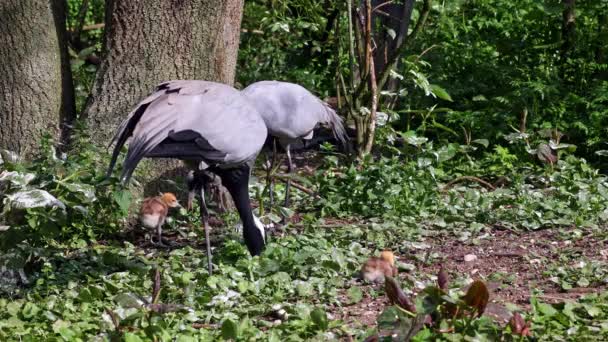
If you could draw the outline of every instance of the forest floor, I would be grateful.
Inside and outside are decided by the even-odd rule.
[[[604,234],[595,234],[592,230],[576,231],[576,237],[566,231],[547,230],[524,232],[494,229],[491,233],[485,234],[473,243],[467,243],[454,236],[435,237],[425,240],[429,248],[413,250],[409,253],[397,256],[398,261],[406,263],[415,263],[417,271],[430,275],[437,274],[442,263],[451,278],[460,277],[486,280],[490,294],[490,302],[484,314],[504,325],[512,317],[511,310],[516,307],[524,311],[530,310],[530,302],[532,295],[546,303],[560,303],[579,299],[582,295],[607,291],[608,273],[599,274],[591,283],[584,282],[584,288],[575,284],[589,275],[583,269],[593,265],[590,269],[608,267],[608,243]],[[377,317],[386,306],[390,305],[386,297],[374,298],[373,292],[377,291],[383,286],[373,285],[365,285],[363,300],[345,310],[338,308],[334,312],[337,317],[355,326],[367,327],[375,325]],[[566,270],[570,271],[569,277],[563,284],[557,275]],[[419,261],[427,259],[432,252],[436,262],[425,263]],[[465,262],[465,256],[475,260]],[[406,274],[399,279],[406,279],[410,276]]]

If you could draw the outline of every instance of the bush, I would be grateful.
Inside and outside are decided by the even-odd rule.
[[[105,178],[105,171],[107,167],[108,156],[106,152],[99,149],[83,134],[77,134],[74,138],[73,148],[67,153],[58,153],[53,146],[51,139],[47,137],[43,140],[40,154],[30,162],[20,161],[18,157],[5,158],[0,165],[0,198],[2,202],[2,213],[0,239],[0,250],[6,250],[23,242],[31,247],[45,246],[51,242],[68,242],[89,241],[115,232],[121,228],[121,220],[126,217],[130,201],[130,193],[119,186],[118,179],[113,177]],[[11,154],[5,151],[6,157]]]

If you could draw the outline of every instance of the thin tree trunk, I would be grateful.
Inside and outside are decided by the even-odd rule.
[[[370,58],[369,65],[369,80],[370,86],[371,108],[369,118],[364,151],[364,154],[369,154],[372,150],[375,135],[378,98],[377,92],[376,75],[374,58]],[[372,43],[371,45],[372,37],[372,6],[370,0],[366,0],[367,19],[366,24],[367,24],[366,41],[366,48],[371,55],[372,51]]]
[[[605,44],[608,40],[608,15],[605,13],[599,13],[598,16],[598,39],[597,37],[598,42],[595,53],[596,61],[597,63],[602,64],[606,62],[605,55]]]
[[[371,5],[378,9],[372,15],[373,20],[379,22],[382,29],[374,33],[374,39],[379,48],[375,55],[375,65],[376,73],[379,74],[383,72],[389,59],[395,52],[395,51],[403,42],[408,33],[411,16],[414,6],[415,0],[405,0],[402,4],[397,2],[387,3],[387,0],[374,0]],[[395,34],[394,38],[387,32],[390,28]]]
[[[570,55],[575,46],[575,38],[576,33],[575,24],[575,0],[562,0],[564,7],[562,15],[562,41],[561,54],[562,60],[566,60]]]
[[[384,0],[374,0],[371,5],[377,9],[372,15],[374,22],[379,22],[382,29],[374,33],[375,41],[378,46],[374,58],[374,65],[377,76],[383,73],[389,60],[395,53],[398,47],[402,45],[408,34],[409,27],[415,2],[414,0],[405,0],[401,3]],[[399,80],[391,77],[382,90],[387,90],[394,93],[398,88],[399,84]],[[399,98],[396,96],[385,99],[384,106],[388,108],[393,108],[397,105]],[[399,60],[393,68],[399,69]],[[394,37],[389,33],[389,29],[394,33]]]
[[[236,62],[243,5],[243,0],[178,0],[166,1],[144,0],[109,0],[107,4],[105,46],[106,55],[100,67],[91,96],[84,113],[86,121],[96,142],[106,145],[120,122],[132,109],[141,100],[160,82],[175,79],[195,79],[215,81],[232,84],[234,80]]]
[[[28,156],[36,152],[42,135],[47,133],[56,140],[66,140],[68,124],[74,119],[74,103],[72,82],[66,43],[65,20],[65,3],[61,0],[2,0],[0,4],[0,88],[0,147]]]

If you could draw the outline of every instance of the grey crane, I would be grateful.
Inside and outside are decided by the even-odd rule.
[[[305,88],[297,84],[277,81],[260,81],[250,85],[240,92],[252,100],[261,115],[271,136],[277,139],[286,152],[288,165],[288,174],[294,170],[290,150],[290,145],[302,139],[306,142],[313,138],[314,130],[319,124],[327,125],[331,128],[336,139],[343,144],[347,141],[348,137],[343,125],[342,120],[330,106],[318,98]],[[289,206],[290,182],[287,178],[286,183],[285,206]],[[272,207],[272,181],[268,175],[271,198]],[[274,162],[277,148],[273,148],[273,160]],[[269,173],[272,166],[269,166]]]
[[[245,242],[251,255],[260,255],[265,245],[265,236],[264,227],[252,212],[248,190],[249,180],[254,161],[262,148],[267,135],[267,129],[258,111],[238,90],[226,85],[213,82],[190,80],[177,80],[163,83],[157,86],[153,93],[139,103],[120,125],[112,141],[115,145],[108,171],[109,176],[115,165],[120,151],[127,139],[131,137],[127,154],[124,160],[121,181],[126,184],[142,158],[176,158],[198,166],[194,176],[203,177],[200,173],[211,172],[219,176],[232,197],[242,222]],[[200,214],[205,228],[209,273],[213,272],[209,239],[208,212],[204,198],[204,193],[201,188]]]

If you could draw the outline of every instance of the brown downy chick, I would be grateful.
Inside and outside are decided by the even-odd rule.
[[[157,236],[158,240],[156,244],[163,247],[165,246],[162,241],[162,226],[166,219],[169,209],[169,208],[180,207],[175,195],[172,193],[165,193],[160,196],[146,198],[142,203],[140,214],[140,221],[143,226],[150,229],[156,229]],[[154,243],[151,237],[151,242]]]
[[[397,270],[394,264],[394,254],[390,251],[384,251],[380,253],[380,257],[372,257],[362,266],[361,273],[361,278],[367,281],[372,282],[379,282],[384,281],[384,276],[389,276],[393,277],[397,275]]]

